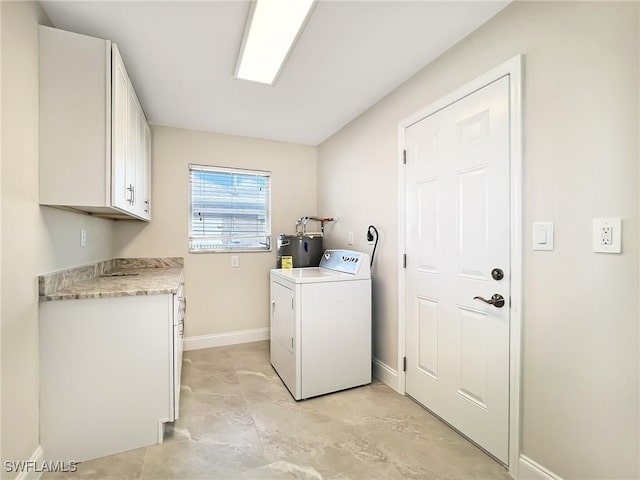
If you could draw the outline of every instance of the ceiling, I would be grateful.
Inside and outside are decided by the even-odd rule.
[[[313,145],[319,144],[506,6],[510,1],[334,1],[319,0],[275,86],[268,86],[234,79],[233,75],[249,9],[249,0],[230,1],[44,1],[43,5],[55,27],[111,40],[118,44],[134,86],[150,123],[162,125]]]

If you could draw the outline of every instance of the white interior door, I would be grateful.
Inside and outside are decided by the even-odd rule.
[[[503,77],[405,129],[406,167],[406,243],[405,310],[407,367],[406,372],[406,392],[502,462],[508,464],[509,426],[509,296],[510,292],[509,121],[509,77]],[[474,296],[490,300],[493,295],[501,295],[505,302],[504,306],[486,304]],[[503,279],[493,279],[493,269],[502,270]]]

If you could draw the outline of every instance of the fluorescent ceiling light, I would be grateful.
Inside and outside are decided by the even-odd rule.
[[[310,13],[315,0],[256,0],[253,4],[245,30],[242,46],[236,72],[236,78],[268,84],[273,84]]]

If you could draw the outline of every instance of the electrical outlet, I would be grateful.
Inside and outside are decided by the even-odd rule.
[[[239,256],[237,255],[232,255],[231,258],[231,267],[234,268],[238,268],[239,266]]]
[[[86,247],[87,242],[86,229],[83,227],[80,232],[80,247]]]
[[[601,218],[593,220],[593,234],[592,243],[594,252],[603,253],[621,253],[621,218]]]

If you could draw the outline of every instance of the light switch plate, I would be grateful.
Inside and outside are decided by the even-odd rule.
[[[600,253],[621,253],[621,218],[600,218],[593,220],[593,251]]]
[[[554,226],[553,222],[537,222],[533,224],[533,250],[542,251],[554,251]]]

